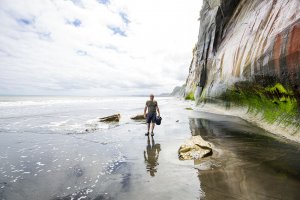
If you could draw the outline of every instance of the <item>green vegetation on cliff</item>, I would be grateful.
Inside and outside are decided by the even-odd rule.
[[[194,101],[195,100],[194,93],[195,92],[190,91],[192,92],[190,92],[185,96],[185,100],[193,100]]]
[[[236,105],[243,106],[248,106],[248,112],[257,114],[261,113],[264,119],[269,123],[279,122],[285,125],[295,124],[299,127],[299,122],[297,122],[298,108],[296,99],[292,91],[285,88],[279,83],[275,84],[274,86],[264,87],[246,82],[240,82],[235,85],[233,89],[229,89],[220,97],[227,102],[231,102]]]

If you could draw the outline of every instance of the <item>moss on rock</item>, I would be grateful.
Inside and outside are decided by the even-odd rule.
[[[227,102],[234,103],[235,105],[246,106],[248,107],[248,111],[256,114],[261,113],[264,119],[269,123],[273,123],[276,121],[285,125],[291,125],[289,124],[299,125],[298,118],[299,118],[297,101],[291,90],[289,90],[279,83],[276,83],[274,86],[264,87],[260,85],[251,84],[248,82],[240,82],[235,85],[233,89],[229,89],[220,97]]]
[[[195,93],[191,91],[185,96],[185,100],[193,100],[194,102],[195,99],[194,94]]]

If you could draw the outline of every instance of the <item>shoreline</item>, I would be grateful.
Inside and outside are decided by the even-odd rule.
[[[252,124],[253,125],[263,129],[269,133],[276,136],[280,137],[290,142],[300,144],[300,137],[297,135],[300,135],[300,130],[296,128],[298,127],[293,127],[289,126],[285,127],[275,122],[274,124],[269,124],[265,121],[264,120],[261,115],[257,114],[253,114],[249,113],[247,108],[245,107],[235,107],[228,109],[224,108],[224,107],[217,104],[207,103],[203,103],[199,105],[193,105],[193,108],[195,111],[212,113],[213,114],[226,115],[231,116],[238,117]],[[293,132],[293,134],[281,134],[284,133],[290,133],[288,132]]]
[[[67,102],[63,104],[53,104],[49,106],[28,106],[19,114],[20,109],[14,109],[17,118],[6,117],[2,123],[7,126],[0,135],[0,173],[4,174],[0,179],[0,183],[8,183],[0,186],[0,197],[8,200],[45,199],[86,198],[95,200],[104,197],[123,200],[131,199],[136,200],[151,196],[155,200],[172,199],[221,199],[238,196],[244,199],[253,199],[269,197],[275,197],[286,192],[291,199],[299,195],[300,176],[299,167],[299,146],[294,146],[275,137],[269,137],[263,129],[257,127],[238,117],[216,114],[203,112],[193,111],[186,108],[193,107],[194,102],[182,100],[178,98],[163,98],[158,100],[162,114],[162,124],[154,129],[155,137],[145,137],[146,124],[142,121],[136,121],[129,119],[132,115],[140,112],[144,105],[144,99],[138,98],[126,98],[124,103],[128,106],[111,101],[96,102]],[[200,136],[206,141],[213,145],[212,155],[196,160],[179,160],[178,155],[178,148],[194,136]],[[120,112],[122,116],[115,127],[98,121],[99,115],[110,115],[111,111]],[[108,112],[103,110],[103,106],[113,109]],[[275,182],[275,189],[269,188]],[[22,123],[16,127],[15,122]],[[33,126],[25,128],[29,123]],[[284,183],[280,177],[285,177]],[[28,113],[24,116],[26,108]],[[50,188],[48,182],[52,183]]]

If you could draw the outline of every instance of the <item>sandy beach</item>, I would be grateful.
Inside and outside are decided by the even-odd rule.
[[[145,137],[146,125],[144,121],[133,121],[130,117],[143,112],[143,108],[147,97],[89,98],[66,98],[41,97],[28,100],[20,98],[2,100],[0,106],[1,119],[0,140],[0,200],[12,200],[43,199],[47,200],[88,199],[196,199],[297,199],[300,195],[299,189],[300,185],[300,148],[298,144],[289,143],[239,118],[214,114],[186,109],[192,107],[193,102],[185,101],[171,97],[160,97],[156,98],[160,106],[162,119],[162,125],[155,127],[155,137]],[[182,161],[178,159],[178,147],[193,135],[199,135],[214,145],[213,155],[199,160],[190,160]],[[115,113],[121,113],[121,122],[107,124],[99,122],[98,118]]]

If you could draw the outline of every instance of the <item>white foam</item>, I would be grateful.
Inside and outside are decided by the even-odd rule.
[[[48,97],[42,97],[38,98],[32,97],[32,100],[25,99],[6,101],[0,101],[0,107],[15,107],[34,106],[48,106],[60,104],[65,104],[84,103],[95,103],[99,102],[99,98],[76,98],[64,97],[66,98],[60,97],[57,98],[53,97],[54,98]]]
[[[87,189],[86,192],[86,194],[93,192],[93,190],[91,189]]]
[[[43,166],[46,165],[40,162],[35,163],[40,166]]]

